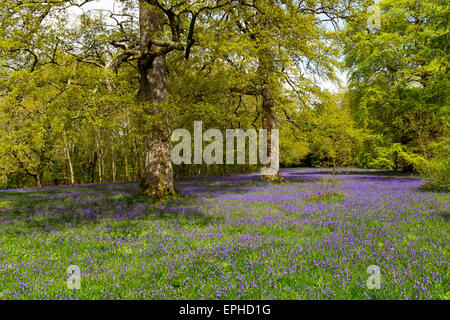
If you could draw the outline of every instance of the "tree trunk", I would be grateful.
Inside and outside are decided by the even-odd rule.
[[[102,165],[102,161],[100,157],[100,161],[98,161],[98,171],[99,179],[99,183],[103,183]]]
[[[116,182],[116,165],[114,153],[112,155],[112,178],[113,182]]]
[[[147,53],[142,56],[138,62],[140,77],[140,86],[138,97],[145,109],[145,113],[150,116],[151,120],[144,120],[143,127],[145,131],[144,146],[145,163],[143,172],[140,178],[139,188],[139,192],[147,195],[155,200],[159,200],[164,199],[171,195],[175,195],[173,180],[173,172],[171,160],[171,151],[170,130],[167,117],[164,111],[164,107],[167,103],[166,63],[164,55],[154,55]],[[140,7],[140,32],[142,51],[146,52],[148,42],[151,35],[163,31],[163,21],[161,13],[154,7],[141,2]]]
[[[103,183],[104,171],[104,153],[102,149],[99,140],[100,142],[100,132],[97,132],[96,135],[96,145],[98,156],[98,169],[99,183]]]
[[[70,150],[67,140],[65,131],[64,134],[64,149],[66,157],[68,164],[70,177],[70,181],[71,185],[74,185],[75,181],[74,180],[74,174],[73,167],[71,159]]]
[[[38,187],[40,188],[43,187],[43,174],[40,172],[38,172],[35,176],[37,188]]]
[[[126,153],[124,157],[125,167],[125,180],[127,181],[131,180],[129,179],[128,166],[128,159]]]
[[[259,60],[259,75],[262,82],[261,92],[262,100],[262,121],[263,129],[267,129],[267,154],[272,160],[272,144],[271,137],[272,129],[276,129],[277,126],[274,107],[275,105],[273,98],[273,86],[275,85],[271,79],[271,71],[273,71],[273,64],[271,54],[266,52]],[[279,169],[275,170],[270,169],[271,167],[271,163],[262,166],[267,169],[266,173],[260,176],[261,180],[272,182],[283,182],[284,180]]]
[[[73,167],[71,159],[70,153],[68,150],[67,154],[68,164],[69,166],[70,180],[71,185],[74,185],[75,184],[74,175]]]

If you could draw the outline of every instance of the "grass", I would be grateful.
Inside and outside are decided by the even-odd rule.
[[[449,249],[448,194],[420,191],[422,181],[416,178],[362,174],[337,174],[336,195],[330,195],[330,176],[325,172],[313,172],[306,170],[289,169],[282,172],[289,183],[276,185],[259,182],[253,174],[178,182],[177,189],[185,196],[160,203],[150,203],[145,197],[134,194],[138,186],[131,184],[115,184],[0,192],[0,299],[296,299],[449,299]],[[81,290],[69,290],[66,284],[66,270],[72,264],[81,268]],[[381,267],[381,289],[367,289],[367,269],[371,264]]]

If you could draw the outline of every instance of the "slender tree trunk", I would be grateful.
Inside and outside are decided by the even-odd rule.
[[[69,168],[70,178],[70,182],[73,186],[75,184],[74,175],[73,167],[71,159],[70,153],[71,152],[67,151],[67,157]]]
[[[164,199],[171,195],[175,195],[175,191],[173,181],[173,172],[171,160],[171,152],[170,129],[167,122],[168,120],[163,108],[167,103],[166,63],[164,55],[159,55],[145,54],[138,62],[140,77],[140,89],[138,95],[139,100],[143,103],[146,112],[150,117],[151,121],[144,121],[144,128],[145,132],[144,147],[145,160],[143,173],[140,179],[139,188],[139,192],[147,195],[155,200],[159,200]],[[163,20],[160,12],[154,7],[141,2],[140,7],[140,35],[143,53],[148,50],[147,46],[150,36],[156,33],[163,31]]]
[[[129,179],[128,166],[128,159],[126,153],[124,157],[125,167],[125,177],[126,181],[127,181],[131,180]]]
[[[75,181],[74,180],[74,176],[73,167],[71,159],[70,150],[67,140],[65,131],[64,134],[64,149],[66,157],[66,159],[68,163],[69,172],[70,176],[70,184],[73,185],[74,185]]]
[[[114,149],[112,151],[112,176],[113,182],[116,182],[116,164],[115,160]]]
[[[102,163],[101,158],[99,162],[98,160],[98,171],[99,179],[99,183],[103,183],[102,167]]]
[[[96,146],[99,159],[98,164],[98,169],[99,183],[103,183],[104,171],[104,156],[103,151],[100,144],[100,132],[97,132],[96,135]]]

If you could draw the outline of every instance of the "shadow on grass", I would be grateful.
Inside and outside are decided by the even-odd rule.
[[[344,168],[336,168],[336,175],[368,175],[386,177],[413,177],[420,178],[417,174],[411,172],[401,171],[384,170],[372,169]],[[317,168],[303,169],[287,168],[282,170],[283,176],[287,173],[292,173],[302,175],[310,174],[319,175],[329,175],[333,174],[333,168]]]
[[[450,220],[450,212],[448,211],[446,212],[437,212],[437,215],[441,217],[441,218],[447,222],[449,222]]]
[[[177,181],[176,185],[181,194],[180,198],[158,203],[151,202],[146,196],[136,194],[137,185],[133,183],[122,183],[99,185],[87,185],[38,189],[0,191],[0,219],[9,220],[8,224],[1,225],[6,232],[17,233],[38,231],[43,232],[65,228],[84,226],[94,226],[107,221],[160,221],[185,225],[205,226],[216,222],[220,217],[211,216],[202,205],[202,201],[199,196],[214,199],[214,195],[223,193],[243,194],[255,191],[255,188],[265,187],[269,184],[259,180],[259,173],[218,177],[214,177]],[[410,181],[408,176],[399,177],[388,171],[356,170],[338,170],[340,176],[345,175],[354,176],[354,179],[377,182],[393,180],[399,181]],[[314,183],[321,180],[320,175],[328,175],[332,173],[331,169],[309,169],[305,170],[291,169],[283,169],[282,173],[287,182],[302,183]],[[333,198],[329,201],[339,201]]]
[[[87,193],[86,196],[78,195],[74,197],[69,197],[26,199],[23,194],[16,195],[16,199],[8,200],[8,206],[1,209],[0,218],[9,220],[8,224],[3,228],[4,232],[11,234],[17,234],[35,232],[45,232],[56,231],[68,228],[88,226],[94,227],[107,222],[123,222],[131,224],[146,221],[160,221],[182,225],[205,226],[214,222],[218,219],[203,212],[201,207],[189,197],[168,200],[164,202],[153,203],[145,196],[133,193],[109,194],[94,193],[94,195]]]
[[[336,171],[336,176],[341,178],[348,176],[348,180],[357,180],[371,182],[392,182],[394,181],[403,183],[413,181],[410,179],[421,179],[418,176],[407,172],[399,172],[380,170],[348,169],[340,169]],[[307,182],[316,182],[321,179],[316,176],[333,176],[333,173],[332,169],[316,169],[318,170],[310,169],[305,170],[289,169],[283,169],[282,172],[283,176],[289,181]],[[315,176],[314,178],[309,178],[309,176]]]
[[[205,226],[217,222],[220,218],[208,214],[202,206],[202,198],[214,198],[214,193],[228,193],[243,194],[251,191],[256,186],[263,186],[267,184],[258,180],[258,175],[239,175],[226,177],[223,181],[219,178],[201,179],[187,183],[177,181],[177,189],[181,192],[179,198],[156,203],[144,195],[137,194],[137,184],[126,183],[102,185],[59,187],[25,189],[4,191],[0,192],[0,217],[9,221],[4,230],[8,233],[48,232],[68,228],[87,226],[95,226],[108,221],[161,221],[180,225]]]

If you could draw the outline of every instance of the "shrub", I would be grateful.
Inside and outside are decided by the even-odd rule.
[[[438,151],[431,160],[427,161],[420,172],[426,177],[425,180],[424,188],[429,190],[440,191],[450,191],[450,139],[446,138],[438,144],[436,149]]]
[[[426,177],[425,180],[424,189],[436,191],[443,191],[450,192],[450,161],[448,157],[446,158],[440,158],[429,161],[424,166],[422,170],[422,174]]]

